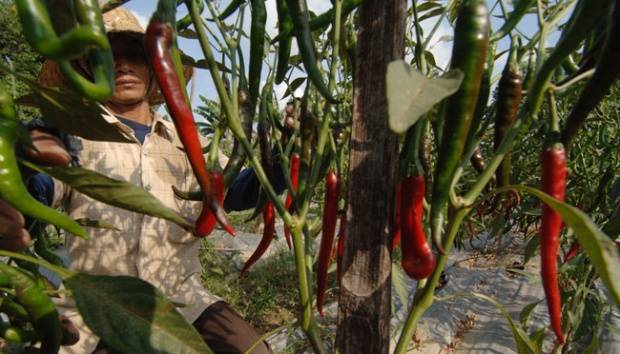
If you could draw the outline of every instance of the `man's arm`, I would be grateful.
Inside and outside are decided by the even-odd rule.
[[[246,168],[241,171],[237,177],[232,183],[228,190],[224,203],[224,207],[226,211],[240,211],[250,209],[256,206],[258,199],[260,187],[260,183],[257,178],[253,168]],[[281,166],[275,163],[271,174],[272,178],[270,181],[277,194],[281,193],[287,188]]]

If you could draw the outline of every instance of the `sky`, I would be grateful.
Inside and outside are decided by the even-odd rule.
[[[439,67],[446,68],[449,64],[452,47],[451,38],[453,34],[453,27],[444,19],[430,42],[429,49],[433,54]],[[212,99],[218,99],[208,70],[196,69],[194,77],[192,101],[194,106],[199,105],[201,101],[197,95],[202,95]],[[156,1],[133,0],[124,5],[136,15],[145,28],[152,13],[156,6]],[[266,0],[267,14],[267,20],[266,31],[272,39],[277,33],[277,17],[275,0]],[[197,40],[191,40],[179,38],[179,47],[186,53],[196,59],[200,59],[204,57]],[[535,15],[527,14],[522,21],[519,28],[525,35],[533,35],[538,29]],[[330,0],[307,0],[308,8],[315,13],[320,14],[332,7]],[[429,33],[439,17],[433,17],[422,22],[423,33]],[[495,76],[499,75],[505,64],[507,55],[503,55],[496,61],[494,71]],[[498,43],[497,54],[505,50],[511,45],[507,36]],[[217,7],[221,10],[228,4],[229,0],[214,0]],[[492,16],[492,29],[497,29],[503,21]],[[242,45],[245,60],[249,57],[247,39]],[[286,88],[283,84],[276,88],[276,94],[281,97]],[[249,34],[249,17],[246,10],[244,28]],[[188,12],[184,6],[180,6],[177,19],[184,15]],[[235,20],[235,14],[228,19],[228,24]],[[293,55],[297,51],[295,41],[293,41]],[[206,8],[203,17],[207,17],[208,12]],[[496,1],[488,1],[489,7]],[[298,89],[298,94],[302,93],[303,87]],[[192,92],[192,86],[188,86],[188,90]],[[499,9],[495,9],[493,13],[498,13]],[[550,42],[555,40],[551,35]],[[266,77],[266,71],[262,77]],[[445,4],[446,0],[441,2]]]

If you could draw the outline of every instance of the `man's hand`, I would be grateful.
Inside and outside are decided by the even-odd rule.
[[[12,251],[21,251],[27,248],[31,242],[31,236],[25,228],[25,220],[22,214],[6,202],[0,199],[0,248]],[[64,145],[56,136],[41,130],[33,130],[31,133],[31,138],[38,151],[28,148],[24,149],[24,153],[28,159],[38,164],[50,166],[65,166],[69,165],[71,158]]]
[[[25,220],[22,214],[20,213],[10,205],[4,201],[0,199],[0,248],[16,252],[25,250],[31,243],[31,236],[25,228]]]
[[[38,151],[30,148],[25,148],[24,153],[27,159],[37,164],[48,166],[68,166],[71,161],[71,157],[62,141],[56,136],[42,130],[31,130],[31,138],[34,146],[36,147]]]

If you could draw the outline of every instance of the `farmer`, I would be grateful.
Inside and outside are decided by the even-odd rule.
[[[201,240],[171,222],[113,207],[94,200],[43,174],[32,177],[29,183],[32,194],[54,206],[63,205],[71,217],[106,221],[114,225],[118,230],[87,228],[90,240],[73,237],[65,238],[72,269],[92,274],[125,275],[138,277],[149,282],[162,291],[172,302],[184,304],[177,309],[198,331],[215,353],[242,353],[259,339],[256,331],[221,299],[205,291],[201,283],[201,267],[198,256]],[[196,219],[202,203],[179,200],[173,195],[171,187],[175,186],[182,190],[197,190],[198,186],[180,142],[173,124],[165,120],[154,110],[154,106],[162,102],[154,77],[142,48],[144,29],[130,12],[121,7],[104,14],[104,20],[114,55],[115,87],[113,96],[105,105],[104,119],[132,142],[128,143],[101,142],[72,137],[64,143],[46,129],[35,125],[31,133],[35,146],[44,151],[55,151],[68,161],[72,158],[85,168],[97,171],[114,178],[128,181],[151,192],[168,207],[187,217]],[[61,353],[113,353],[85,326],[71,299],[57,302],[60,312],[74,323],[80,332],[79,342],[71,347],[62,347]],[[255,205],[258,183],[251,170],[244,170],[230,188],[225,205],[226,209],[245,209]],[[24,221],[20,214],[0,200],[0,223],[13,222],[13,231],[0,230],[6,234],[0,240],[0,247],[15,249],[27,247],[30,237],[23,227]],[[39,78],[40,83],[49,86],[63,86],[62,76],[54,63],[47,61],[43,66]],[[261,341],[251,353],[270,353],[268,346]],[[82,62],[79,66],[88,73],[88,66]],[[282,182],[276,189],[282,190]]]

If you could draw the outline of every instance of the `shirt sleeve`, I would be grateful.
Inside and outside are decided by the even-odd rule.
[[[52,206],[54,199],[54,182],[52,178],[48,175],[43,173],[38,173],[30,178],[27,183],[27,188],[31,195],[38,201],[48,206]]]
[[[237,177],[232,183],[228,190],[224,203],[225,210],[230,211],[238,211],[250,209],[255,207],[257,203],[260,189],[260,184],[253,168],[246,168],[241,171]],[[282,169],[279,164],[274,164],[270,181],[277,194],[281,194],[285,190],[286,186]]]

